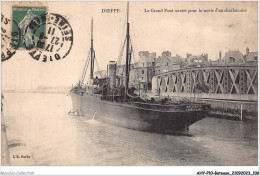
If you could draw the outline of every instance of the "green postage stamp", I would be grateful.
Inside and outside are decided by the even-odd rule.
[[[21,34],[20,43],[18,49],[44,49],[45,47],[46,24],[46,20],[47,8],[43,6],[39,7],[31,6],[13,6],[12,9],[12,17],[13,21],[12,28],[12,40],[14,43],[16,35],[15,37],[14,33],[15,35],[17,28],[17,24]]]

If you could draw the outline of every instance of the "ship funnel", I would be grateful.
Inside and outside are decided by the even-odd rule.
[[[108,70],[109,74],[108,72],[109,80],[110,88],[115,88],[116,86],[116,71],[117,65],[115,61],[109,61],[109,65],[108,69],[110,70]]]

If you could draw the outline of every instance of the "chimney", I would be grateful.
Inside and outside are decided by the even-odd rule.
[[[169,51],[163,51],[162,54],[162,56],[171,57],[171,52]]]
[[[246,51],[246,55],[250,54],[249,53],[249,48],[247,46]]]
[[[222,58],[222,54],[220,50],[219,52],[219,60],[223,59]]]
[[[117,65],[115,61],[109,61],[109,66],[108,64],[109,71],[108,69],[109,83],[111,89],[112,89],[116,87],[116,73]]]
[[[188,58],[192,55],[189,53],[188,53],[186,54],[186,58]]]
[[[208,54],[206,52],[204,55],[204,60],[207,61],[208,61]]]

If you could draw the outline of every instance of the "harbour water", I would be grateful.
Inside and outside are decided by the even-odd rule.
[[[53,166],[73,165],[86,166],[94,165],[103,166],[117,165],[122,166],[142,165],[151,166],[159,165],[180,166],[236,166],[240,165],[253,166],[257,165],[258,148],[257,135],[257,122],[246,122],[212,118],[208,117],[190,126],[191,137],[187,136],[180,136],[168,135],[144,132],[127,129],[106,124],[93,119],[93,113],[87,117],[75,116],[71,116],[67,114],[72,108],[70,97],[65,94],[21,93],[6,93],[4,100],[4,112],[8,140],[18,140],[24,143],[36,165]],[[16,150],[20,150],[18,146]]]

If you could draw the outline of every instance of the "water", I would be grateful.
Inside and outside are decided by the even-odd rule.
[[[9,139],[18,139],[24,141],[33,158],[36,165],[80,165],[84,166],[91,165],[146,165],[150,166],[159,165],[182,166],[226,166],[249,165],[257,165],[257,157],[258,153],[257,148],[257,123],[235,121],[212,118],[206,118],[189,127],[192,137],[167,135],[136,131],[110,125],[97,121],[92,116],[86,117],[80,117],[70,116],[66,113],[72,108],[70,97],[63,94],[41,94],[17,93],[15,94],[5,94],[4,105],[4,112],[8,135]]]

